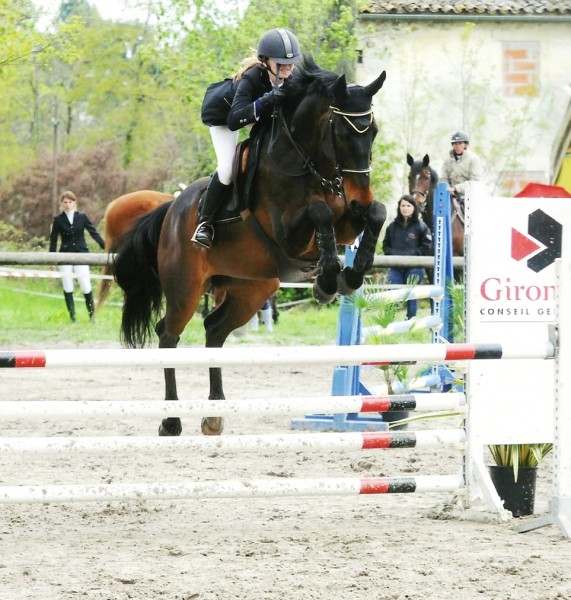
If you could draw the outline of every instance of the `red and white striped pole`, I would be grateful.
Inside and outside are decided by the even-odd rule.
[[[553,342],[546,341],[506,344],[485,343],[469,344],[421,344],[300,347],[210,348],[140,349],[57,349],[34,351],[23,350],[9,351],[0,351],[0,368],[60,368],[83,367],[152,367],[171,368],[195,366],[200,367],[245,367],[261,365],[364,365],[375,366],[416,362],[451,362],[464,360],[535,359],[553,358],[555,354]]]

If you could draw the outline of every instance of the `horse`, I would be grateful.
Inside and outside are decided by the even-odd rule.
[[[409,193],[414,196],[419,205],[419,210],[423,219],[433,233],[434,232],[433,221],[434,191],[438,182],[438,174],[430,165],[430,159],[428,153],[423,157],[422,161],[414,159],[411,155],[407,153],[407,162],[410,168],[408,178]],[[451,198],[451,231],[453,256],[464,256],[464,215],[462,207],[457,200]]]
[[[105,252],[110,253],[115,252],[117,240],[132,227],[137,219],[150,212],[160,205],[173,199],[174,195],[148,190],[141,190],[117,197],[108,204],[104,212],[104,230]],[[96,308],[96,315],[103,305],[109,293],[112,281],[111,279],[102,279],[99,287]],[[103,275],[112,275],[112,263],[108,263],[102,270]]]
[[[198,219],[198,203],[210,180],[206,176],[191,183],[172,204],[163,204],[140,220],[121,240],[114,265],[115,279],[124,292],[121,332],[122,343],[129,347],[141,347],[148,343],[153,324],[159,339],[159,348],[175,348],[203,293],[212,285],[223,294],[223,300],[204,320],[206,347],[222,347],[230,333],[248,322],[265,300],[276,292],[281,281],[306,281],[315,276],[313,293],[319,303],[332,302],[337,292],[347,295],[362,285],[365,272],[372,267],[377,240],[386,218],[386,207],[372,198],[369,179],[373,140],[377,131],[372,108],[373,96],[381,89],[386,76],[385,72],[367,86],[347,85],[345,77],[322,69],[307,57],[297,70],[296,78],[288,80],[288,102],[275,112],[270,127],[250,138],[250,149],[257,143],[260,158],[252,182],[248,208],[242,210],[242,218],[217,222],[215,244],[208,252],[197,248],[190,240]],[[362,232],[362,238],[352,266],[343,268],[335,245],[352,243]],[[221,368],[210,368],[210,400],[224,400]],[[181,435],[182,429],[180,417],[167,417],[159,425],[159,435]],[[219,435],[223,429],[222,417],[204,417],[201,422],[202,434]],[[165,368],[165,400],[178,400],[174,368]],[[233,188],[242,189],[240,180]],[[162,318],[163,295],[166,301]]]

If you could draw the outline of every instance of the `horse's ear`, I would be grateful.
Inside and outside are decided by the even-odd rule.
[[[383,85],[386,78],[386,71],[383,71],[379,77],[374,81],[366,86],[364,89],[364,93],[368,96],[372,97],[380,90]]]
[[[338,102],[348,97],[346,77],[345,75],[342,75],[337,78],[333,87],[333,95],[336,101]]]
[[[408,153],[407,154],[407,164],[412,167],[412,166],[414,162],[414,158]]]
[[[430,159],[428,154],[424,154],[426,155],[423,158],[423,167],[427,167],[429,164]]]

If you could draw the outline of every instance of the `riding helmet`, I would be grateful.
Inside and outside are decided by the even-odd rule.
[[[262,36],[258,44],[257,51],[257,55],[262,58],[268,58],[273,60],[280,64],[291,64],[298,63],[301,59],[301,55],[299,43],[295,35],[289,30],[282,28],[277,28],[268,31]]]
[[[451,143],[458,142],[462,142],[469,143],[470,141],[468,136],[464,133],[459,131],[453,134],[450,141]]]

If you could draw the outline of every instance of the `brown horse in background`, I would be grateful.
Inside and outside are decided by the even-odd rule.
[[[148,190],[142,190],[123,195],[111,201],[107,206],[104,213],[104,230],[105,250],[108,254],[115,252],[117,240],[131,228],[137,219],[149,213],[160,205],[173,199],[174,195]],[[102,307],[109,293],[112,281],[111,279],[102,279],[99,287],[96,308],[96,314]],[[112,275],[112,264],[106,264],[102,271],[102,275]]]
[[[414,196],[419,206],[419,210],[424,221],[434,235],[433,213],[434,209],[434,193],[438,180],[438,175],[435,170],[430,167],[430,159],[427,153],[422,160],[415,161],[411,155],[407,153],[407,162],[410,168],[408,179],[409,193]],[[461,205],[451,197],[451,231],[453,256],[464,256],[464,214]]]
[[[288,81],[288,101],[275,113],[272,125],[253,139],[259,143],[259,161],[251,189],[249,209],[242,211],[242,219],[216,223],[216,243],[205,253],[190,241],[198,219],[198,203],[208,184],[208,177],[195,181],[171,204],[163,204],[138,222],[120,242],[115,267],[115,276],[124,293],[122,339],[127,346],[138,347],[145,345],[163,308],[163,294],[166,300],[166,311],[154,327],[161,348],[175,348],[186,325],[195,312],[203,293],[212,285],[224,294],[224,300],[204,320],[207,347],[222,347],[229,334],[248,322],[265,300],[277,291],[280,281],[305,281],[315,277],[314,296],[322,303],[332,302],[338,292],[348,294],[362,285],[365,273],[372,267],[376,243],[386,217],[386,207],[373,200],[370,184],[370,166],[373,141],[377,131],[372,112],[372,99],[385,81],[385,72],[367,86],[347,86],[344,77],[321,69],[311,61],[306,61]],[[337,244],[350,244],[363,232],[362,238],[352,267],[343,269],[337,251]],[[221,369],[212,367],[210,371],[210,399],[224,399]],[[168,417],[159,426],[159,435],[181,435],[182,425],[179,417]],[[165,368],[165,400],[178,400],[174,368]],[[223,418],[207,417],[202,420],[203,434],[221,434]]]

